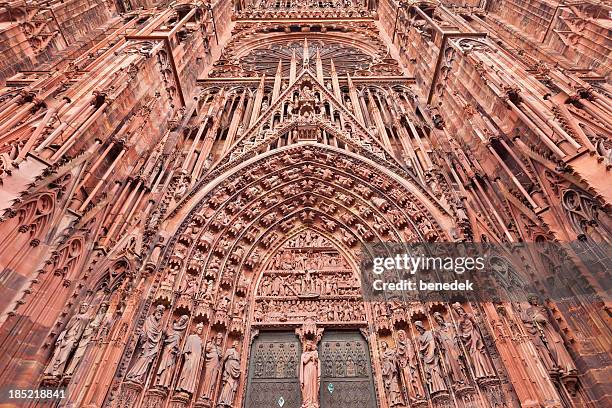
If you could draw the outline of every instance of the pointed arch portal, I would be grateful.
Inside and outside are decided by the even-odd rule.
[[[373,161],[350,152],[313,141],[307,141],[270,151],[245,161],[218,175],[183,201],[169,221],[176,222],[177,230],[169,244],[162,270],[163,279],[155,297],[155,303],[167,304],[173,290],[191,287],[199,294],[195,301],[179,301],[173,313],[177,315],[187,314],[208,327],[210,340],[220,331],[228,332],[227,344],[239,339],[242,371],[247,374],[237,394],[247,406],[299,406],[299,363],[307,342],[312,341],[318,351],[321,367],[319,391],[322,406],[334,407],[353,402],[365,407],[375,406],[377,385],[373,373],[380,370],[369,324],[372,320],[370,306],[362,299],[358,267],[362,245],[374,241],[437,241],[446,239],[450,221],[436,201],[418,186],[391,174]],[[264,394],[265,389],[275,389],[274,393]]]

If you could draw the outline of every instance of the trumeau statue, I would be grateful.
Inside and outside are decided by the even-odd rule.
[[[464,370],[462,366],[462,359],[461,354],[458,348],[459,346],[456,341],[456,336],[455,331],[451,323],[445,321],[443,315],[439,312],[435,312],[433,316],[436,321],[439,325],[436,335],[439,342],[442,355],[444,359],[445,367],[449,374],[452,384],[467,384],[467,381]]]
[[[240,364],[240,356],[238,350],[238,341],[234,341],[229,349],[225,353],[223,360],[223,371],[220,394],[219,395],[217,404],[217,408],[234,407],[234,401],[239,383],[241,371]]]
[[[547,369],[551,372],[558,372],[571,373],[577,371],[574,363],[564,345],[563,340],[559,334],[551,324],[545,307],[540,305],[536,295],[530,295],[529,300],[530,306],[521,314],[521,318],[531,339],[537,350],[539,355]]]
[[[381,350],[382,376],[388,403],[390,407],[402,406],[404,403],[402,399],[402,395],[398,381],[398,367],[395,350],[389,348],[387,342],[382,341],[380,347]]]
[[[477,379],[491,377],[495,376],[495,372],[492,365],[476,323],[471,315],[466,313],[460,303],[454,303],[452,307],[458,315],[458,334],[468,353],[472,363],[472,367],[474,371],[474,375]]]
[[[180,392],[184,392],[191,395],[195,393],[197,386],[198,372],[202,355],[203,346],[201,337],[203,330],[203,324],[199,323],[196,327],[196,332],[187,337],[183,350],[183,357],[184,363],[175,389]]]
[[[207,343],[205,351],[204,378],[200,400],[203,401],[212,400],[216,386],[221,368],[222,349],[221,348],[223,341],[223,333],[217,333],[214,340]]]
[[[178,320],[174,322],[172,328],[164,340],[164,344],[159,366],[156,377],[156,386],[162,388],[169,389],[171,384],[172,377],[177,361],[177,356],[180,351],[179,347],[183,333],[186,329],[189,318],[187,315],[182,315]]]
[[[315,343],[311,340],[307,340],[304,344],[304,350],[301,356],[299,371],[299,376],[302,398],[302,403],[301,408],[318,408],[319,404],[318,400],[321,371],[320,362]]]
[[[420,334],[418,338],[419,348],[419,353],[421,357],[430,394],[446,391],[447,389],[444,381],[442,368],[440,364],[439,356],[439,352],[433,332],[430,330],[426,330],[422,322],[416,320],[415,325],[416,329]]]
[[[45,376],[59,377],[63,375],[72,353],[78,345],[88,325],[90,317],[88,315],[89,306],[86,302],[80,305],[79,312],[71,318],[65,328],[60,334],[56,342],[56,347],[52,357],[45,371]]]
[[[163,333],[162,328],[162,319],[165,309],[164,305],[158,305],[153,313],[145,321],[139,340],[142,345],[141,350],[133,365],[126,376],[126,380],[140,384],[144,384],[149,368],[151,364],[158,352]]]

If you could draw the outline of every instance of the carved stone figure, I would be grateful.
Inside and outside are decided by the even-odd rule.
[[[226,407],[233,407],[237,389],[239,384],[239,380],[241,372],[240,369],[240,356],[238,350],[238,341],[234,341],[229,349],[225,353],[223,360],[223,373],[220,393],[218,398],[217,407],[223,408]]]
[[[395,350],[391,349],[385,341],[382,341],[380,346],[381,352],[381,360],[383,383],[387,397],[388,405],[391,407],[400,406],[404,404],[398,381],[398,367]]]
[[[418,338],[419,348],[419,352],[423,365],[430,395],[445,391],[447,390],[444,380],[442,370],[439,359],[439,352],[433,332],[430,330],[426,330],[422,322],[416,320],[415,325],[416,329],[420,334]]]
[[[153,361],[159,350],[159,346],[162,338],[162,329],[161,322],[165,309],[164,305],[158,305],[153,313],[146,319],[138,341],[141,345],[141,350],[133,365],[126,375],[126,380],[141,384],[144,384],[145,379],[152,361]]]
[[[59,377],[63,375],[72,353],[74,351],[83,335],[89,322],[90,317],[88,315],[89,307],[87,303],[83,303],[80,307],[78,313],[71,318],[65,328],[60,334],[57,340],[53,355],[45,371],[45,376]]]
[[[200,400],[204,401],[212,399],[218,380],[221,367],[222,350],[221,348],[223,341],[223,333],[217,333],[214,340],[207,343],[205,351],[205,357],[204,372],[203,376],[204,380]]]
[[[425,393],[419,377],[419,372],[412,344],[411,343],[404,330],[397,330],[396,353],[398,364],[400,368],[400,380],[408,395],[409,400],[414,401],[424,399]],[[381,306],[379,303],[378,305],[379,309]]]
[[[171,385],[173,373],[176,365],[178,355],[180,351],[179,347],[183,332],[184,332],[187,326],[189,318],[187,315],[182,315],[174,324],[164,341],[163,349],[157,374],[155,383],[157,387],[168,389]]]
[[[302,397],[302,403],[301,408],[318,408],[319,404],[318,400],[319,392],[321,371],[320,362],[317,349],[313,341],[307,340],[304,345],[304,350],[301,357],[299,371],[299,375]]]
[[[194,394],[196,390],[203,345],[201,337],[203,330],[203,324],[201,323],[196,326],[196,332],[187,337],[183,350],[183,357],[184,363],[175,389],[180,392],[184,392],[190,395]]]
[[[564,345],[563,340],[559,334],[551,324],[548,318],[546,307],[539,305],[538,296],[532,295],[528,297],[530,306],[521,314],[521,318],[532,341],[535,346],[542,361],[547,369],[552,372],[558,372],[571,373],[576,371],[576,367],[572,359]]]
[[[434,318],[439,325],[436,335],[439,342],[442,355],[443,355],[445,367],[453,384],[466,384],[467,380],[465,372],[462,365],[462,359],[458,344],[457,344],[455,331],[451,323],[445,321],[443,315],[439,312],[434,312]]]
[[[494,370],[478,328],[473,318],[470,314],[466,313],[460,303],[454,303],[452,307],[458,315],[458,334],[466,349],[471,361],[474,375],[477,379],[495,376]]]
[[[103,302],[100,307],[96,316],[87,326],[85,329],[68,367],[65,372],[65,375],[73,375],[77,367],[81,361],[89,344],[91,343],[92,337],[96,336],[99,330],[109,306],[108,302]]]

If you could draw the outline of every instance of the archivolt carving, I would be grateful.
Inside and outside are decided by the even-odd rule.
[[[211,332],[224,333],[233,339],[248,338],[249,328],[276,325],[299,325],[304,318],[315,316],[324,324],[365,326],[368,311],[361,299],[359,277],[355,274],[358,250],[357,245],[375,240],[411,241],[418,240],[440,241],[444,235],[438,223],[414,194],[396,180],[381,174],[371,164],[360,163],[328,148],[301,146],[270,155],[224,179],[202,198],[175,234],[160,268],[161,283],[152,299],[155,304],[168,306],[175,322],[183,315],[188,316],[192,325],[203,323]],[[160,371],[147,368],[155,363],[147,361],[138,372],[138,384],[145,384],[147,376],[159,375]],[[227,405],[236,395],[228,389],[221,396],[207,395],[202,405],[221,397]],[[162,390],[160,385],[147,393],[152,402]],[[242,380],[229,374],[224,378],[237,384]],[[164,367],[179,367],[174,360],[169,365],[162,355]],[[126,383],[124,397],[129,399],[130,385]],[[156,379],[153,383],[169,387],[169,383]],[[233,352],[235,362],[241,360],[237,352]]]

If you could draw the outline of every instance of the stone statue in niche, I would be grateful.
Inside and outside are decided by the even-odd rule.
[[[404,330],[397,330],[396,353],[398,364],[400,368],[400,379],[407,392],[408,398],[412,401],[424,399],[425,393],[419,377],[419,372],[417,363],[415,360],[415,353],[412,345]],[[380,309],[381,305],[376,304]]]
[[[196,332],[187,337],[183,350],[183,358],[184,362],[176,387],[177,391],[192,395],[196,392],[200,360],[201,361],[203,345],[201,337],[203,330],[203,324],[199,323],[196,327]]]
[[[102,302],[95,318],[89,323],[85,329],[70,363],[64,375],[73,375],[78,365],[83,357],[88,346],[100,329],[103,320],[109,307],[108,302]]]
[[[238,350],[238,341],[234,341],[229,349],[225,353],[223,360],[223,373],[220,393],[218,399],[217,408],[233,407],[241,373],[240,368],[240,356]]]
[[[455,302],[452,306],[459,317],[457,322],[458,326],[458,335],[469,354],[474,372],[474,375],[477,379],[491,377],[495,376],[495,372],[486,350],[484,343],[481,336],[480,332],[472,315],[466,313],[461,304]]]
[[[390,407],[403,406],[404,403],[398,381],[398,365],[395,350],[389,348],[387,342],[382,341],[380,346],[381,352],[381,366],[383,381],[387,398],[388,404]]]
[[[459,350],[459,346],[456,341],[456,336],[455,331],[451,323],[445,321],[443,315],[439,312],[435,312],[433,316],[436,321],[439,325],[436,336],[440,345],[442,355],[443,355],[445,366],[449,374],[452,384],[467,384],[466,372],[464,370],[462,363],[462,357]]]
[[[233,305],[232,310],[232,317],[236,318],[240,318],[244,317],[247,304],[245,300],[241,298],[238,298]]]
[[[439,359],[439,352],[435,337],[431,330],[426,330],[422,322],[416,320],[415,325],[416,329],[419,333],[418,341],[419,345],[419,352],[423,365],[430,394],[435,394],[440,392],[447,391],[447,389],[444,381],[442,368]]]
[[[88,314],[89,306],[86,302],[80,305],[79,312],[71,318],[65,328],[60,334],[56,342],[56,346],[52,357],[44,372],[45,376],[50,377],[60,377],[63,375],[72,353],[78,345],[88,325],[90,318]]]
[[[164,305],[158,305],[153,313],[146,319],[138,342],[142,344],[140,353],[132,367],[128,372],[126,376],[126,380],[140,384],[144,384],[145,378],[152,362],[157,354],[162,337],[162,319],[165,309]]]
[[[223,341],[223,333],[217,333],[213,341],[209,341],[206,346],[205,352],[204,379],[200,401],[207,401],[211,400],[218,381],[219,375],[221,368],[222,349],[221,348]]]
[[[301,408],[318,408],[319,406],[318,398],[320,385],[321,368],[317,349],[315,343],[311,340],[306,340],[304,344],[304,350],[301,356],[299,371],[299,375],[302,397],[302,403]]]
[[[158,387],[166,389],[170,388],[173,373],[177,362],[177,358],[180,351],[179,345],[183,334],[187,326],[189,318],[187,315],[182,315],[174,324],[164,341],[160,364],[157,372],[155,385]]]
[[[181,290],[181,297],[185,299],[190,299],[194,297],[197,290],[197,284],[196,279],[188,275],[187,275],[183,283]]]
[[[536,295],[530,295],[528,300],[530,305],[525,311],[521,313],[521,318],[539,355],[547,369],[551,372],[575,373],[576,367],[572,359],[564,345],[563,340],[559,334],[551,324],[545,307],[540,305]]]
[[[227,312],[229,308],[230,300],[228,296],[227,295],[223,295],[220,299],[215,310],[218,312]]]

